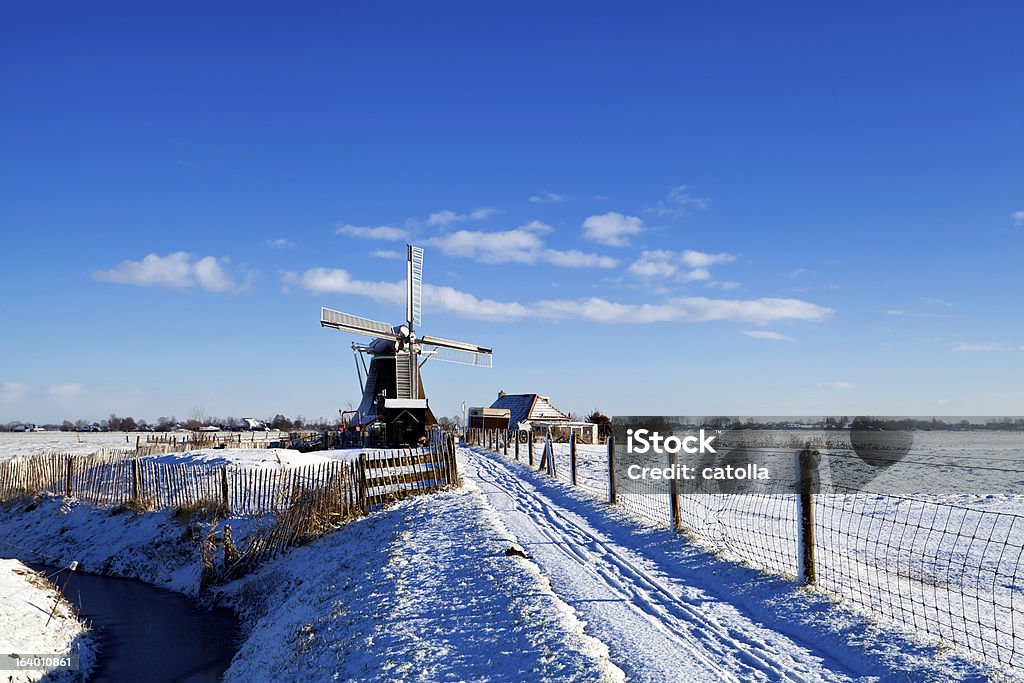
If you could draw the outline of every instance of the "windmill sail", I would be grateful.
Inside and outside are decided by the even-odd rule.
[[[492,368],[492,355],[489,353],[481,353],[470,351],[440,347],[433,347],[425,345],[424,349],[429,354],[429,358],[433,360],[480,367]]]
[[[475,344],[450,340],[442,338],[429,336],[423,336],[420,341],[425,348],[431,352],[431,358],[448,362],[484,367],[492,367],[492,350]]]
[[[407,320],[410,330],[415,329],[421,322],[422,286],[423,262],[423,249],[412,245],[408,245],[407,271]]]
[[[343,331],[351,332],[372,337],[394,337],[394,328],[389,324],[345,313],[322,307],[321,312],[321,327],[329,327]]]

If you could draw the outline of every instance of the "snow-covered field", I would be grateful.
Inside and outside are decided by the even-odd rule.
[[[47,681],[79,681],[92,667],[95,658],[94,645],[89,638],[86,626],[80,622],[72,607],[45,578],[17,560],[0,558],[0,678],[11,683],[16,683],[41,680],[45,675]],[[45,668],[26,668],[37,664],[33,661],[24,668],[16,667],[18,658],[26,661],[36,657],[51,658],[50,663],[56,665]],[[76,659],[76,669],[71,666],[71,657]]]
[[[476,481],[503,524],[535,561],[556,591],[587,624],[586,631],[608,644],[612,660],[633,680],[985,680],[974,666],[874,627],[849,612],[834,609],[826,599],[794,592],[791,583],[715,559],[668,531],[642,527],[593,500],[588,493],[530,471],[525,465],[476,449],[464,449],[465,476]]]
[[[228,673],[228,680],[478,680],[558,680],[617,681],[623,678],[601,642],[585,634],[582,622],[557,596],[533,563],[504,553],[514,543],[494,519],[478,491],[471,482],[463,490],[411,499],[346,525],[306,547],[295,548],[241,580],[217,590],[217,601],[233,605],[246,620],[246,638]],[[119,513],[51,498],[36,506],[11,505],[0,513],[0,545],[29,560],[63,566],[78,559],[80,570],[136,578],[191,595],[200,593],[199,551],[192,537],[206,531],[165,511],[142,514]],[[254,526],[233,518],[235,537],[241,544]]]
[[[147,436],[153,436],[153,433],[138,432],[55,432],[18,433],[0,432],[0,460],[17,455],[28,455],[47,452],[90,454],[102,448],[134,448],[138,439],[145,443]],[[271,439],[281,437],[278,432],[266,433],[251,433],[231,434],[241,438],[243,444],[246,439]],[[177,434],[179,438],[188,434]]]
[[[817,589],[842,599],[844,605],[934,644],[949,643],[999,668],[1007,668],[1024,678],[1024,513],[1024,497],[995,492],[1007,476],[1018,485],[1016,470],[1024,459],[1021,434],[1004,432],[977,434],[969,457],[958,458],[954,444],[964,442],[963,434],[931,433],[920,437],[905,462],[888,469],[870,487],[877,493],[852,495],[820,494],[814,497],[817,559]],[[688,535],[700,545],[724,558],[792,579],[798,571],[797,496],[776,493],[760,495],[681,495],[682,523]],[[671,521],[667,483],[619,484],[618,507],[643,523],[667,529]],[[578,446],[578,485],[597,500],[608,500],[607,449],[603,446]],[[554,444],[559,480],[570,480],[568,444]],[[898,495],[909,477],[915,486],[951,493],[912,499]],[[792,451],[787,452],[788,461],[795,462]]]
[[[742,496],[703,496],[687,509],[692,524],[704,526],[697,545],[667,531],[668,505],[656,496],[621,491],[619,508],[607,508],[607,464],[604,446],[580,446],[580,488],[569,487],[567,446],[556,444],[559,482],[481,449],[459,449],[463,490],[414,498],[349,523],[305,547],[295,548],[243,578],[216,590],[217,600],[234,605],[246,622],[246,639],[228,674],[231,680],[415,679],[429,680],[757,680],[985,680],[979,669],[945,650],[879,627],[853,612],[835,608],[826,595],[794,591],[792,582],[726,562],[723,558],[795,567],[794,513],[784,496],[766,496],[741,505]],[[81,570],[136,578],[192,595],[200,595],[201,559],[196,539],[210,531],[201,521],[179,519],[167,510],[141,514],[97,508],[57,497],[0,507],[0,553],[61,567],[77,559]],[[932,576],[932,602],[915,603],[920,576],[877,585],[879,564],[899,562],[880,554],[877,545],[851,545],[842,558],[843,580],[856,578],[882,596],[897,592],[911,598],[902,617],[931,620],[954,605],[934,602],[935,586],[960,591],[970,577]],[[285,449],[212,449],[149,457],[157,462],[236,466],[243,470],[276,470],[354,457],[358,450],[303,454]],[[976,559],[998,568],[1005,560],[973,546],[956,555],[965,524],[945,516],[942,524],[958,526],[957,534],[898,544],[912,557]],[[820,512],[826,528],[855,529],[854,541],[885,530],[892,511],[875,502],[873,508],[833,506]],[[1000,616],[999,648],[1014,647],[1006,632],[1022,633],[1014,583],[1007,595],[1008,613],[991,614],[968,602],[944,625],[985,624]],[[261,521],[237,515],[227,520],[240,547]],[[842,596],[876,616],[897,603],[871,604],[866,594]],[[975,630],[968,634],[984,646],[992,634]],[[823,582],[833,561],[822,549]],[[523,549],[531,557],[505,556],[508,548]],[[1000,661],[1002,650],[980,653]],[[902,520],[925,520],[904,510]]]
[[[6,433],[0,433],[0,460],[18,455],[30,455],[38,453],[53,452],[83,454],[90,454],[102,448],[135,448],[137,433],[76,432]]]

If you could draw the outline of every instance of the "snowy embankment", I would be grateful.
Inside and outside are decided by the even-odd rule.
[[[414,498],[347,524],[304,547],[295,548],[243,578],[215,590],[212,598],[235,608],[244,619],[246,638],[228,673],[230,680],[414,679],[425,680],[623,680],[622,672],[609,662],[606,645],[584,633],[584,626],[558,597],[530,559],[505,555],[512,543],[471,481],[462,490]],[[99,509],[55,496],[12,503],[0,507],[0,549],[23,559],[63,567],[77,560],[81,571],[133,578],[191,595],[200,595],[202,569],[198,540],[209,532],[209,522],[163,511],[138,514],[122,509]],[[182,458],[238,457],[254,464],[275,462],[280,452],[244,454],[234,450],[178,455]],[[227,519],[240,546],[257,522],[237,517]]]
[[[309,546],[291,550],[286,557],[264,566],[255,574],[225,587],[220,593],[239,609],[252,628],[225,680],[370,680],[622,680],[622,672],[609,663],[606,646],[585,634],[574,612],[558,599],[532,561],[504,554],[511,544],[472,482],[464,490],[411,499],[351,524]]]
[[[820,596],[795,592],[791,583],[719,560],[672,532],[642,527],[576,489],[531,471],[527,467],[477,449],[459,449],[464,477],[476,481],[504,526],[531,556],[558,594],[586,624],[586,631],[608,645],[612,662],[620,666],[631,680],[988,680],[974,666],[877,628],[849,612],[836,609]]]
[[[80,622],[72,607],[44,577],[17,560],[0,559],[0,677],[9,683],[35,681],[47,676],[46,681],[75,681],[83,678],[83,672],[91,671],[95,658],[94,645],[89,637],[87,627]]]

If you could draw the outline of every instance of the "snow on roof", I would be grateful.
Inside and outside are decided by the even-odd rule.
[[[491,404],[490,408],[502,408],[510,410],[510,425],[516,425],[521,422],[534,421],[569,421],[569,417],[551,404],[548,397],[533,393],[531,394],[499,394],[497,400]]]

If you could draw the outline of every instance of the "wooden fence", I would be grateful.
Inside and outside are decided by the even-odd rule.
[[[216,504],[222,515],[257,515],[280,511],[304,493],[315,490],[333,499],[346,510],[355,505],[366,512],[392,501],[457,485],[458,477],[453,440],[447,437],[420,449],[368,451],[349,461],[332,461],[296,467],[254,468],[196,463],[162,463],[138,456],[136,450],[102,450],[90,455],[50,453],[16,457],[0,462],[0,502],[40,494],[60,495],[98,506],[130,505],[139,509],[169,509]]]
[[[159,463],[132,450],[102,450],[90,455],[50,453],[16,457],[0,462],[0,503],[47,494],[62,496],[98,506],[119,506],[137,512],[171,508],[190,517],[197,513],[213,520],[244,516],[261,518],[241,549],[234,545],[230,524],[211,524],[209,533],[199,540],[203,567],[203,586],[238,577],[291,546],[302,544],[346,522],[404,498],[439,491],[460,485],[453,436],[437,434],[425,448],[366,451],[354,459],[329,461],[297,467],[253,468],[195,463]],[[143,453],[154,447],[173,447],[168,443],[147,444]]]
[[[329,445],[330,440],[327,435],[331,432],[297,432],[293,433],[275,432],[190,432],[186,433],[169,433],[138,435],[136,439],[136,454],[141,455],[151,455],[192,450],[216,448],[241,448],[262,449],[278,447],[282,444],[291,444],[292,440],[306,441],[318,438]]]

